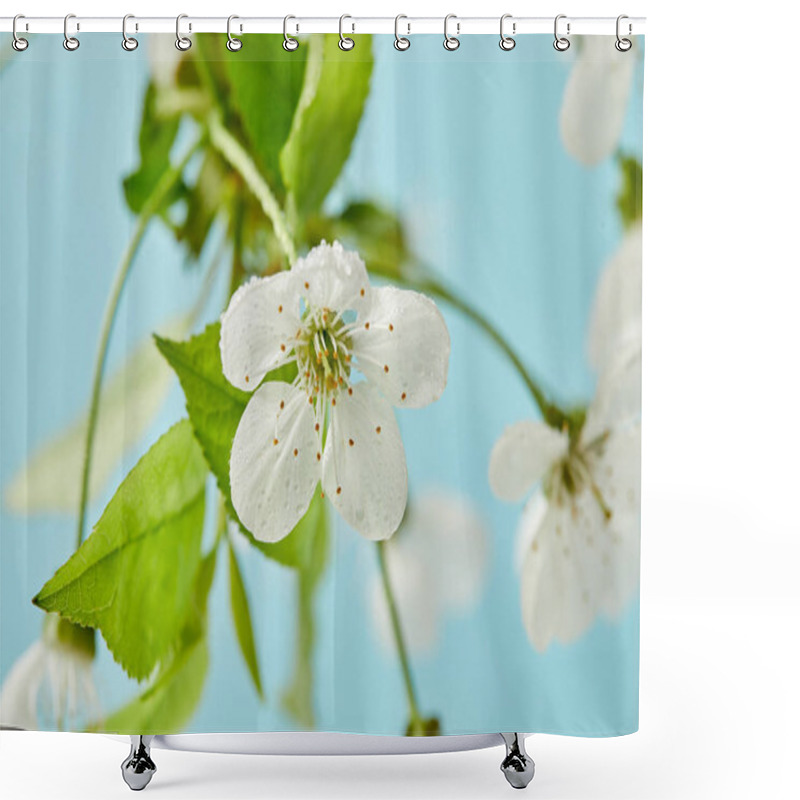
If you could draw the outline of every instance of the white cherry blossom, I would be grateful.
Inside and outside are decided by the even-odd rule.
[[[100,706],[92,672],[94,652],[93,634],[59,619],[57,615],[47,615],[42,637],[31,645],[11,667],[0,692],[0,722],[3,726],[29,730],[46,729],[77,730],[98,719]]]
[[[440,490],[430,490],[412,499],[398,532],[387,544],[385,550],[387,568],[405,641],[410,650],[417,652],[429,651],[434,647],[445,616],[472,609],[480,598],[486,572],[489,546],[485,523],[477,510],[467,498],[457,494]],[[383,644],[390,650],[395,647],[389,612],[382,583],[376,576],[370,587],[374,623]]]
[[[557,430],[537,421],[525,420],[508,427],[492,450],[489,473],[491,487],[498,497],[515,503],[536,487],[520,519],[519,534],[523,547],[521,597],[523,622],[534,648],[544,652],[554,640],[569,644],[587,631],[599,614],[613,619],[621,613],[637,589],[639,579],[641,406],[641,229],[632,228],[599,280],[590,328],[589,359],[599,371],[595,396],[582,421],[576,417],[570,430]]]
[[[627,427],[587,430],[571,447],[566,438],[563,456],[551,464],[543,474],[528,473],[531,483],[541,481],[520,519],[519,534],[525,545],[521,581],[521,605],[524,625],[532,644],[543,653],[555,639],[566,645],[586,632],[600,614],[612,619],[622,612],[639,583],[640,426],[636,423]],[[502,479],[500,470],[496,465],[492,484]],[[515,435],[512,427],[505,434],[511,438]]]
[[[285,272],[249,281],[237,290],[222,317],[220,345],[224,377],[238,388],[254,392],[240,421],[232,447],[230,469],[232,502],[243,524],[261,541],[274,542],[286,536],[306,511],[318,483],[343,518],[366,539],[388,539],[401,523],[407,502],[407,474],[403,444],[392,407],[421,408],[438,399],[446,387],[450,342],[446,324],[436,305],[423,294],[394,287],[371,287],[365,265],[357,253],[323,242]],[[289,363],[298,367],[294,382],[262,381],[266,374]]]
[[[614,38],[606,36],[583,36],[576,39],[577,54],[565,89],[560,116],[560,131],[565,148],[575,159],[588,166],[593,166],[611,155],[617,146],[623,129],[637,58],[635,45],[628,52],[618,52],[614,46]]]
[[[154,82],[160,90],[176,89],[176,76],[183,54],[175,46],[175,37],[170,34],[153,33],[146,38],[147,54],[150,70]]]

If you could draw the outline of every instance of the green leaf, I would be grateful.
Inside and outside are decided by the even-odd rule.
[[[231,609],[238,641],[246,664],[260,699],[264,697],[253,631],[252,622],[246,590],[237,560],[233,546],[229,545],[229,581]]]
[[[307,48],[301,48],[301,53],[288,53],[281,45],[284,37],[277,35],[258,35],[246,37],[246,44],[240,52],[230,54],[226,49],[223,56],[231,89],[230,106],[240,117],[245,134],[250,144],[249,150],[267,181],[273,186],[281,187],[279,155],[289,135],[296,107],[301,93],[306,64],[303,55]]]
[[[219,345],[220,325],[216,323],[207,327],[204,332],[184,342],[157,339],[158,347],[177,373],[186,397],[188,413],[196,434],[224,497],[231,518],[238,520],[231,501],[228,467],[231,447],[239,420],[249,398],[247,394],[229,384],[222,373]],[[312,689],[313,683],[312,657],[315,638],[313,608],[313,599],[328,558],[328,525],[325,501],[316,493],[307,512],[289,536],[274,544],[259,543],[239,521],[240,528],[258,550],[268,557],[298,572],[298,619],[295,664],[292,682],[283,695],[284,708],[302,724],[310,725],[313,721]],[[237,621],[237,632],[251,674],[259,675],[254,650],[251,664]],[[292,380],[293,375],[284,368],[282,372],[269,374],[266,379]],[[250,629],[249,617],[243,628]],[[236,615],[235,602],[232,596],[232,606]],[[238,572],[238,563],[230,567]],[[232,575],[232,593],[235,579]]]
[[[212,225],[221,208],[225,207],[232,194],[232,186],[227,179],[228,173],[215,151],[207,150],[204,154],[202,163],[195,184],[186,188],[186,214],[181,224],[176,227],[176,238],[186,244],[192,256],[196,258],[200,256]]]
[[[203,557],[197,570],[187,615],[182,635],[183,644],[189,643],[193,640],[206,634],[206,621],[207,603],[216,568],[217,543],[214,548]]]
[[[128,450],[139,441],[154,422],[166,400],[173,377],[150,337],[137,346],[105,383],[100,395],[89,491],[90,502],[104,489]],[[12,478],[5,491],[5,501],[10,510],[19,513],[53,512],[75,514],[78,508],[86,440],[88,410],[35,452]],[[168,323],[163,330],[171,335],[181,336],[189,327],[188,317],[184,315]]]
[[[202,696],[202,691],[208,669],[209,658],[206,638],[200,638],[178,652],[167,668],[144,693],[105,719],[100,727],[104,732],[124,734],[166,734],[179,732],[191,717]]]
[[[156,336],[155,340],[159,350],[178,376],[186,398],[186,406],[193,429],[207,461],[228,504],[230,512],[235,515],[230,498],[229,460],[232,442],[241,416],[249,399],[249,395],[230,384],[222,373],[221,359],[219,347],[220,322],[209,325],[202,333],[182,342],[174,341]]]
[[[616,200],[616,204],[624,227],[628,228],[642,217],[643,173],[642,165],[636,157],[619,154],[617,159],[622,175],[622,182]]]
[[[145,95],[139,132],[140,165],[137,170],[125,178],[123,183],[126,201],[133,213],[139,213],[165,171],[170,167],[170,152],[176,138],[180,120],[179,116],[160,117],[157,112],[157,101],[158,89],[152,81],[148,86]],[[170,201],[165,203],[166,207],[179,196],[182,187],[178,184]]]
[[[34,599],[35,604],[48,611],[54,611],[82,626],[99,628],[111,652],[127,673],[140,681],[170,654],[189,610],[193,582],[199,561],[205,502],[206,465],[187,419],[176,424],[151,447],[120,485],[91,534],[72,557],[53,576]]]
[[[179,732],[190,719],[202,696],[202,691],[208,669],[209,658],[205,628],[207,600],[216,564],[216,547],[201,562],[196,575],[191,605],[185,626],[180,637],[180,645],[173,656],[163,665],[154,681],[140,695],[105,719],[99,728],[109,733],[138,734],[162,734]]]
[[[230,453],[237,426],[251,395],[232,386],[223,375],[219,345],[220,323],[210,325],[201,333],[182,343],[156,337],[157,346],[177,374],[185,395],[187,411],[196,435],[209,466],[225,499],[230,516],[238,523],[242,531],[263,554],[287,566],[298,567],[310,558],[308,541],[303,537],[300,524],[282,541],[272,544],[263,543],[255,539],[238,518],[231,499],[229,471]],[[294,374],[291,367],[285,367],[269,374],[264,380],[293,380]]]
[[[314,601],[316,590],[327,563],[329,546],[328,518],[326,505],[321,495],[316,494],[307,512],[292,534],[305,543],[305,560],[299,565],[297,586],[298,618],[296,627],[295,660],[291,681],[282,694],[282,706],[302,727],[314,728],[313,691],[313,660],[315,636]]]
[[[371,36],[359,36],[357,49],[349,53],[339,50],[337,35],[313,36],[309,41],[309,52],[302,91],[288,139],[280,155],[281,172],[285,186],[290,190],[296,212],[302,217],[318,209],[334,184],[348,158],[368,94],[373,62],[371,51]]]

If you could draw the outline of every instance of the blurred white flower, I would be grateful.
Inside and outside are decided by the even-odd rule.
[[[588,347],[590,363],[600,374],[620,358],[620,350],[641,353],[642,327],[642,250],[643,246],[641,221],[637,221],[627,230],[620,245],[603,270],[598,281],[590,323],[590,333]]]
[[[487,568],[488,538],[484,523],[478,512],[467,499],[459,495],[437,491],[432,491],[411,500],[404,520],[396,535],[385,545],[386,563],[404,637],[408,648],[417,652],[429,651],[435,644],[446,614],[466,611],[474,607],[480,598]],[[383,644],[391,651],[395,647],[389,612],[381,579],[376,575],[370,587],[374,624]]]
[[[614,38],[605,36],[576,37],[577,54],[565,89],[560,116],[561,135],[565,148],[574,158],[588,166],[595,165],[612,154],[617,146],[622,132],[637,59],[635,45],[627,52],[620,53],[614,46]]]
[[[146,38],[148,60],[153,81],[159,89],[168,89],[175,85],[176,74],[183,55],[175,46],[175,35],[162,33],[150,33]]]
[[[47,614],[42,635],[13,665],[6,678],[0,691],[0,722],[3,726],[29,730],[83,730],[90,722],[98,721],[100,706],[92,672],[95,642],[93,630],[77,627],[53,614]]]
[[[610,422],[625,422],[638,417],[641,413],[642,353],[642,222],[637,222],[626,231],[621,244],[604,269],[599,279],[590,321],[588,347],[588,359],[598,376],[596,393],[593,405],[596,415]]]
[[[598,615],[617,617],[633,595],[639,582],[641,401],[641,228],[633,227],[599,280],[590,328],[589,359],[599,372],[595,396],[582,422],[577,418],[569,432],[556,430],[540,422],[527,420],[508,427],[492,450],[489,473],[492,489],[501,500],[518,501],[539,483],[521,518],[518,533],[523,546],[521,597],[523,621],[532,644],[543,652],[554,639],[569,644],[587,631]]]
[[[237,290],[222,317],[220,345],[224,376],[240,390],[255,391],[242,416],[232,446],[230,469],[232,502],[243,524],[260,540],[274,543],[287,535],[306,511],[319,481],[338,513],[366,539],[387,539],[398,529],[407,504],[407,477],[404,448],[392,406],[418,408],[437,400],[446,386],[450,346],[448,329],[436,305],[422,294],[393,287],[371,287],[365,265],[357,253],[323,242],[286,272],[252,280]],[[267,373],[285,365],[296,365],[298,375],[292,384],[274,380],[260,384]]]
[[[600,613],[612,619],[620,614],[638,585],[639,573],[640,429],[639,423],[621,428],[587,429],[588,421],[578,440],[571,446],[565,434],[563,451],[541,474],[528,473],[532,483],[541,478],[543,485],[535,492],[520,520],[519,535],[526,546],[521,579],[521,603],[524,625],[535,648],[543,653],[554,639],[568,644],[586,632]],[[502,480],[501,470],[495,461],[494,482]],[[513,426],[506,434],[511,440],[517,432]]]

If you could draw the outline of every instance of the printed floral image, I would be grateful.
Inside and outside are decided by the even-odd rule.
[[[594,36],[577,37],[575,44],[578,53],[565,89],[560,115],[561,134],[565,147],[572,157],[590,167],[612,155],[618,144],[624,124],[637,63],[631,52],[620,52],[613,47],[609,48],[604,37]]]
[[[538,487],[520,520],[519,535],[524,544],[521,584],[521,605],[525,626],[533,646],[544,652],[554,639],[566,644],[584,634],[600,613],[613,618],[623,611],[638,585],[639,567],[641,364],[641,228],[636,224],[601,276],[592,316],[589,344],[590,359],[599,372],[595,397],[587,409],[576,414],[559,429],[540,421],[526,420],[508,427],[493,449],[489,474],[493,492],[505,501],[520,501],[534,486]]]
[[[95,652],[94,632],[71,624],[55,615],[46,615],[41,638],[33,643],[14,664],[6,677],[0,692],[0,722],[4,727],[32,730],[42,725],[58,729],[78,729],[100,718],[100,705],[92,672]]]
[[[484,590],[490,544],[485,523],[480,513],[467,498],[437,490],[431,490],[412,501],[399,531],[386,545],[386,564],[406,642],[412,653],[428,653],[439,640],[441,628],[449,616],[463,616],[476,607]],[[391,651],[395,648],[390,611],[380,582],[375,580],[370,587],[374,622],[385,647]]]
[[[434,303],[420,293],[389,287],[371,287],[365,264],[357,254],[323,242],[286,272],[248,282],[236,292],[222,318],[220,346],[224,376],[242,391],[258,386],[267,373],[290,364],[297,371],[293,383],[268,382],[255,391],[238,426],[231,454],[231,495],[239,517],[260,541],[276,541],[286,536],[303,516],[320,479],[330,501],[353,528],[369,539],[386,539],[398,528],[406,507],[407,477],[402,439],[391,406],[418,408],[437,400],[445,389],[450,345],[446,324]]]
[[[586,733],[585,706],[612,709],[590,729],[599,735],[635,729],[635,686],[620,686],[611,698],[604,674],[631,674],[638,652],[642,326],[641,42],[619,54],[612,36],[576,37],[569,52],[555,52],[551,37],[521,37],[512,57],[491,37],[466,37],[457,55],[420,36],[408,54],[394,49],[394,37],[354,33],[355,47],[343,52],[337,35],[300,35],[296,51],[284,50],[282,36],[246,34],[240,52],[228,51],[225,36],[197,32],[188,51],[176,50],[174,36],[142,35],[136,57],[121,48],[116,33],[68,53],[56,37],[37,37],[28,54],[0,51],[2,328],[0,488],[0,723],[3,727],[138,734],[327,730],[419,736],[494,732],[504,718],[516,729]],[[126,87],[123,107],[109,101],[108,87]]]

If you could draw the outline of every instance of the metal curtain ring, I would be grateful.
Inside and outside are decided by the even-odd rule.
[[[188,18],[188,14],[179,14],[176,19],[176,37],[175,46],[180,51],[186,51],[190,49],[192,45],[191,39],[181,34],[180,27],[181,20]],[[188,29],[191,33],[191,24]]]
[[[450,36],[448,33],[448,26],[450,19],[457,19],[456,14],[448,14],[444,20],[444,38],[443,45],[445,49],[452,52],[458,49],[460,45],[460,41],[457,37],[460,30],[460,23],[457,22],[456,29],[456,36]]]
[[[399,35],[399,21],[402,19],[407,19],[407,16],[400,14],[395,19],[395,38],[394,47],[399,51],[403,51],[408,50],[411,44],[410,39]],[[407,23],[408,32],[406,33],[410,34],[410,23]]]
[[[231,52],[237,52],[242,49],[243,44],[242,40],[232,36],[231,29],[231,22],[235,19],[239,19],[238,15],[232,15],[228,17],[227,26],[227,35],[228,39],[226,45],[227,49]],[[241,25],[240,27],[240,33],[241,31]]]
[[[564,14],[560,14],[555,17],[554,26],[554,47],[558,52],[563,52],[570,48],[570,40],[564,36],[559,36],[558,28],[559,20],[568,18]],[[567,36],[570,34],[570,23],[567,22],[566,30]]]
[[[122,25],[122,40],[121,45],[124,50],[131,52],[137,49],[139,43],[137,39],[127,35],[127,21],[130,19],[134,19],[134,15],[130,14],[126,14],[123,18]]]
[[[25,19],[24,15],[19,14],[14,16],[12,24],[12,46],[15,51],[22,52],[26,50],[29,44],[28,40],[18,35],[17,30],[17,24],[19,19]]]
[[[512,14],[504,14],[500,19],[500,38],[499,45],[501,49],[507,52],[514,49],[516,42],[512,36],[505,35],[504,30],[504,24],[506,19],[512,19]],[[516,24],[512,22],[512,33],[516,33]]]
[[[621,15],[617,18],[616,25],[616,37],[615,48],[620,52],[628,52],[632,47],[632,41],[628,38],[621,38],[620,33],[620,24],[623,19],[627,20],[630,18],[626,15]],[[632,26],[629,21],[628,26],[628,35],[632,34]]]
[[[343,36],[343,24],[345,19],[352,19],[351,15],[345,14],[339,18],[339,48],[344,51],[349,51],[353,49],[355,45],[355,42],[352,38]],[[354,30],[354,24],[353,26],[353,32]]]
[[[75,37],[68,34],[68,24],[70,19],[76,18],[76,14],[67,14],[64,19],[64,36],[63,47],[70,52],[77,50],[80,45],[79,40]],[[76,30],[79,30],[79,26],[76,23]]]
[[[293,15],[288,15],[284,18],[283,29],[284,40],[282,44],[283,48],[288,52],[292,52],[298,49],[299,45],[299,41],[288,34],[288,21],[296,19]]]

